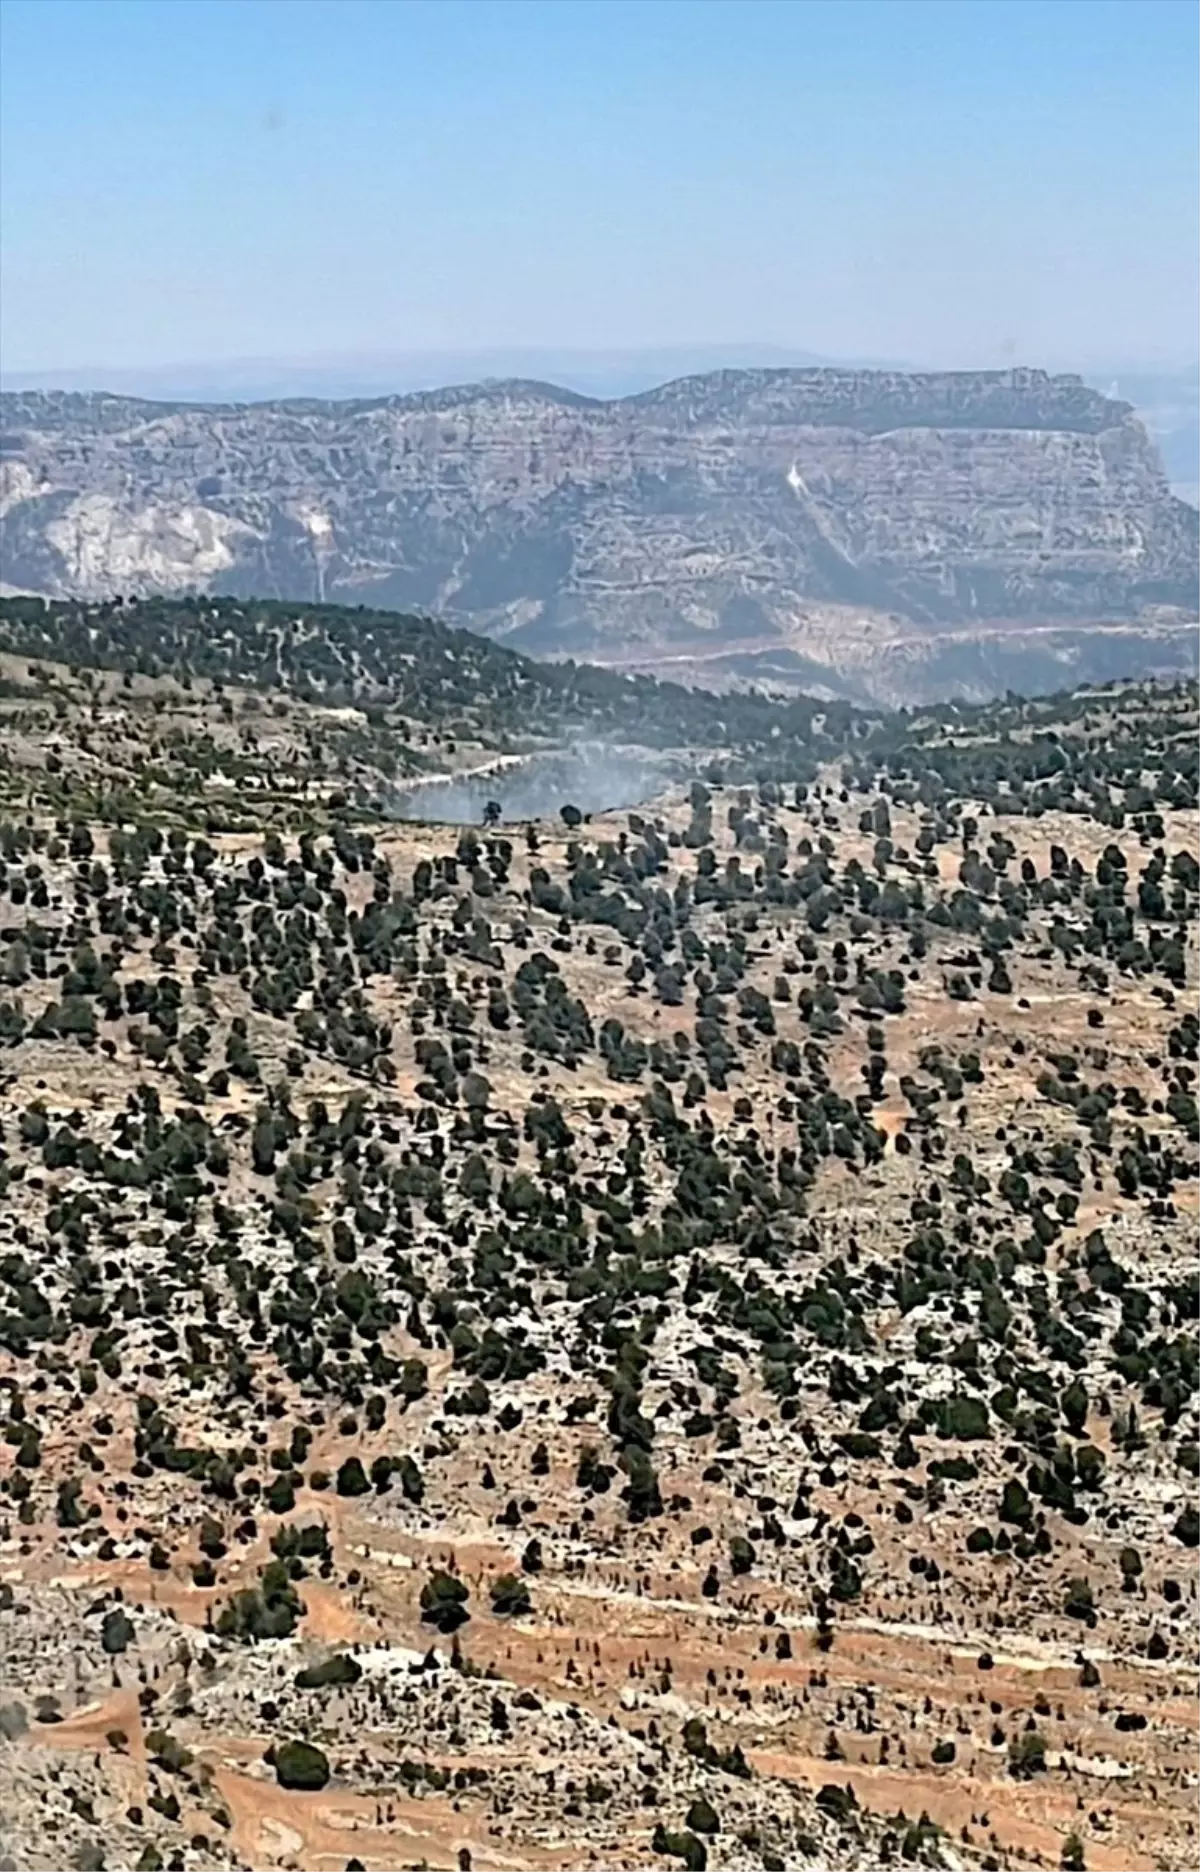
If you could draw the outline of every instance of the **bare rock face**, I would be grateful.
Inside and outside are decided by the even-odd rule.
[[[1039,687],[1098,673],[1145,672],[1142,635],[1155,646],[1149,662],[1179,668],[1194,653],[1180,621],[1197,609],[1197,513],[1171,495],[1155,450],[1131,409],[1070,378],[1031,371],[918,375],[832,370],[720,371],[607,403],[536,383],[504,382],[374,401],[171,406],[97,394],[17,393],[0,398],[0,581],[60,597],[199,590],[436,611],[534,652],[649,664],[709,659],[740,674],[893,699],[1021,686]]]

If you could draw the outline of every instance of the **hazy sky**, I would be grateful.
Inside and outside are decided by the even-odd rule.
[[[932,363],[1191,361],[1197,350],[1197,6],[1186,0],[497,0],[4,0],[0,11],[0,360],[7,370],[504,346],[605,347],[768,341],[840,356],[898,357]]]

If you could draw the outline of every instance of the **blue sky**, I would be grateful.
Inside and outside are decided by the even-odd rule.
[[[605,347],[768,341],[837,356],[897,357],[930,364],[1187,362],[1197,354],[1197,11],[1191,0],[623,0],[24,0],[3,0],[0,15],[0,359],[7,370],[502,347]]]

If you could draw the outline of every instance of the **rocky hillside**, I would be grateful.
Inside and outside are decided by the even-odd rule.
[[[1196,606],[1197,514],[1170,494],[1157,454],[1131,408],[1068,378],[1033,371],[926,375],[831,370],[715,372],[607,403],[537,383],[499,382],[383,400],[215,406],[152,403],[103,395],[27,392],[5,395],[0,412],[0,576],[10,588],[88,597],[196,590],[437,611],[540,655],[581,654],[603,661],[713,661],[722,680],[747,676],[887,700],[1061,686],[1065,679],[1185,666],[1195,649],[1180,623]]]
[[[1195,1864],[1197,1345],[1196,693],[1152,685],[871,720],[753,698],[669,697],[693,746],[686,776],[622,812],[554,811],[471,826],[392,818],[385,785],[498,745],[507,716],[544,726],[557,710],[598,726],[643,686],[373,615],[155,599],[146,605],[0,607],[0,1872],[968,1872],[1191,1872]]]

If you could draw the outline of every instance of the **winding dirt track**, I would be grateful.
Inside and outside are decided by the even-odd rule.
[[[1111,1845],[1089,1833],[1088,1872],[1153,1872],[1171,1860],[1185,1788],[1164,1784],[1161,1801],[1112,1777],[1112,1736],[1080,1685],[1076,1653],[1060,1646],[883,1618],[845,1617],[819,1666],[830,1684],[852,1696],[867,1685],[900,1708],[917,1706],[932,1685],[945,1705],[970,1713],[973,1737],[959,1738],[959,1760],[949,1769],[875,1760],[875,1747],[846,1732],[847,1758],[831,1766],[796,1728],[804,1685],[813,1667],[811,1621],[767,1584],[748,1586],[744,1606],[680,1597],[672,1576],[649,1577],[640,1594],[594,1570],[592,1576],[542,1582],[536,1617],[516,1624],[478,1616],[470,1625],[471,1657],[517,1686],[576,1702],[601,1718],[638,1726],[668,1706],[641,1678],[646,1657],[670,1658],[674,1697],[699,1708],[711,1673],[735,1668],[753,1697],[753,1719],[727,1707],[712,1712],[723,1723],[746,1721],[745,1750],[756,1771],[817,1789],[831,1779],[851,1785],[864,1808],[883,1814],[927,1812],[953,1841],[964,1828],[993,1835],[1000,1849],[1056,1866],[1065,1840],[1090,1809],[1107,1813]],[[309,1795],[280,1790],[259,1766],[261,1744],[222,1735],[200,1746],[234,1820],[233,1842],[254,1867],[290,1864],[306,1872],[340,1872],[353,1856],[371,1872],[391,1872],[403,1858],[452,1868],[463,1846],[490,1872],[574,1872],[579,1847],[497,1841],[482,1819],[434,1795],[377,1801],[332,1789]],[[350,1593],[311,1579],[304,1582],[304,1636],[335,1644],[391,1642],[426,1648],[416,1597],[424,1574],[453,1548],[462,1576],[474,1586],[514,1563],[508,1549],[493,1538],[450,1541],[381,1527],[335,1496],[310,1498],[326,1517],[341,1567],[359,1569],[362,1583]],[[130,1799],[145,1798],[146,1754],[136,1692],[129,1688],[32,1733],[44,1746],[105,1752]],[[1041,1695],[1062,1706],[1074,1735],[1068,1779],[1016,1781],[1006,1771],[1006,1751],[982,1746],[988,1704],[1010,1721]],[[1198,1716],[1190,1672],[1178,1663],[1103,1659],[1105,1685],[1115,1707],[1143,1709],[1194,1755]],[[202,1629],[214,1596],[175,1576],[124,1567],[125,1598],[167,1605],[184,1624]],[[767,1608],[792,1635],[796,1654],[787,1662],[761,1655],[759,1641]],[[647,1865],[648,1835],[629,1845],[628,1866]],[[266,1554],[268,1530],[240,1564]],[[117,1753],[106,1739],[116,1729],[129,1738]],[[994,1661],[983,1679],[977,1661],[984,1650]]]

